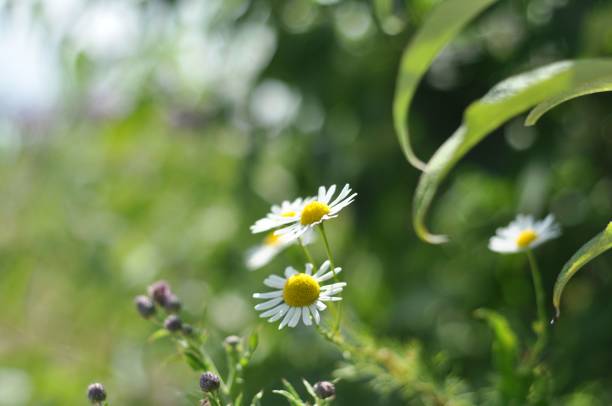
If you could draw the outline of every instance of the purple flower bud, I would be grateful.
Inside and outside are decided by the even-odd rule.
[[[206,372],[201,375],[200,380],[200,386],[203,392],[209,392],[216,391],[220,386],[220,377],[215,374],[211,372]]]
[[[157,281],[148,287],[148,294],[154,301],[160,305],[164,306],[165,303],[169,295],[171,295],[170,285],[165,281]]]
[[[315,383],[313,387],[316,395],[321,399],[326,399],[335,396],[336,391],[335,386],[332,382],[326,381],[321,381],[316,383]]]
[[[181,307],[181,303],[177,296],[171,293],[169,293],[166,297],[164,302],[163,305],[166,310],[171,313],[176,313],[180,311]]]
[[[178,316],[174,315],[170,315],[165,319],[164,323],[164,327],[169,331],[172,332],[176,332],[181,330],[182,326],[182,322],[180,318]]]
[[[156,313],[156,309],[154,303],[149,297],[142,295],[135,297],[134,302],[140,315],[144,318],[147,319]]]
[[[106,393],[105,389],[103,385],[99,383],[93,383],[88,386],[87,394],[88,398],[92,404],[98,403],[102,402],[106,400]]]

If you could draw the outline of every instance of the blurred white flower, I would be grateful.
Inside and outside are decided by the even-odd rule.
[[[545,219],[538,221],[534,220],[533,216],[519,214],[507,227],[496,229],[496,235],[491,238],[489,242],[489,249],[496,252],[503,253],[513,253],[526,251],[536,247],[545,242],[561,235],[560,226],[556,223],[553,215],[548,215]]]
[[[326,188],[323,186],[319,187],[318,195],[315,199],[307,200],[301,211],[295,212],[293,216],[287,215],[282,224],[285,226],[275,231],[275,235],[296,238],[300,237],[304,233],[315,226],[327,220],[337,217],[339,212],[344,208],[353,202],[357,193],[350,194],[352,190],[347,183],[338,196],[333,201],[332,199],[336,190],[336,185]]]
[[[335,295],[341,293],[346,284],[344,281],[322,286],[319,284],[330,279],[342,271],[339,267],[329,272],[330,261],[325,261],[316,273],[312,273],[313,265],[309,263],[305,265],[305,272],[301,273],[290,267],[285,268],[285,278],[275,275],[271,275],[263,281],[265,285],[278,290],[264,293],[256,293],[252,296],[257,299],[269,299],[255,306],[255,310],[262,311],[260,317],[267,318],[270,323],[281,319],[279,330],[286,326],[295,327],[301,319],[304,325],[311,326],[313,318],[317,325],[320,321],[320,311],[326,310],[327,306],[324,302],[343,300]]]
[[[295,217],[300,215],[302,209],[306,204],[314,199],[312,196],[307,198],[298,198],[293,201],[283,201],[280,205],[273,205],[269,213],[264,218],[257,220],[255,224],[250,227],[252,233],[258,233],[268,231],[282,226],[288,223],[293,222]]]
[[[288,247],[294,244],[295,239],[289,239],[276,236],[273,232],[270,232],[264,239],[262,243],[253,247],[247,251],[245,262],[248,269],[252,271],[256,270],[266,265],[278,254]],[[308,245],[314,240],[314,233],[310,232],[305,234],[301,244]]]

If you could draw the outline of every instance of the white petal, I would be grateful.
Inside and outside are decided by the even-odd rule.
[[[336,189],[336,185],[334,183],[328,190],[325,196],[324,197],[324,201],[323,199],[322,203],[328,204],[333,196],[333,193],[334,195]]]
[[[294,313],[291,319],[288,324],[289,327],[294,328],[298,323],[301,317],[301,308],[297,307],[299,308],[295,308],[296,311]]]
[[[314,305],[314,304],[309,306],[309,309],[313,317],[316,324],[319,324],[320,320],[320,315],[318,309],[317,311],[317,306]]]
[[[330,271],[323,275],[318,277],[317,280],[318,282],[322,282],[333,278],[339,274],[342,270],[343,269],[339,267],[335,267],[337,268],[334,268],[334,272]],[[335,271],[335,276],[334,274]]]
[[[325,310],[327,307],[327,305],[321,301],[319,299],[316,303],[316,307],[321,311]]]
[[[307,275],[312,275],[313,265],[311,263],[307,263],[305,266],[305,271]]]
[[[285,277],[288,278],[289,278],[294,275],[300,273],[292,267],[291,266],[287,266],[285,270]]]
[[[285,327],[290,320],[292,319],[294,315],[297,310],[298,309],[294,307],[290,307],[285,316],[281,322],[279,326],[279,330]]]
[[[306,307],[302,307],[302,320],[304,324],[304,325],[308,326],[312,325],[312,322],[310,317],[309,308],[305,306]]]
[[[286,282],[286,279],[278,276],[276,275],[270,275],[264,280],[264,284],[269,287],[279,289],[283,289]]]
[[[274,322],[278,320],[286,314],[286,313],[290,308],[287,304],[283,304],[276,308],[279,309],[278,313],[277,313],[269,319],[268,318],[268,322]]]
[[[282,296],[278,298],[272,299],[268,301],[258,304],[255,306],[255,310],[259,311],[274,307],[283,301],[283,300]]]
[[[343,299],[339,297],[333,297],[322,295],[319,298],[319,300],[324,302],[327,301],[340,301]]]
[[[277,315],[284,307],[288,308],[288,304],[282,303],[277,306],[263,312],[258,315],[262,318],[267,318],[271,316]]]
[[[257,293],[253,294],[253,298],[260,299],[264,299],[275,298],[281,296],[282,296],[283,292],[281,291],[272,291],[274,292]]]
[[[283,248],[276,246],[260,245],[255,247],[247,252],[246,265],[249,270],[253,271],[258,269],[264,266],[270,262]]]
[[[322,202],[323,202],[324,198],[326,194],[326,189],[324,186],[320,186],[318,189],[317,201]]]
[[[326,260],[320,267],[318,271],[315,273],[314,277],[316,278],[326,272],[330,265],[330,261],[328,260]]]

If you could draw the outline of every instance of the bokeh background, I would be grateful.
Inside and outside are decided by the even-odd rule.
[[[1,0],[0,17],[0,405],[86,405],[85,388],[92,380],[106,383],[112,405],[188,405],[182,393],[197,391],[197,375],[171,357],[171,343],[145,341],[154,328],[136,315],[131,299],[156,279],[167,279],[183,300],[191,321],[212,331],[210,347],[219,358],[224,335],[249,333],[259,323],[250,297],[267,274],[301,261],[300,251],[288,251],[264,269],[249,274],[244,265],[244,252],[260,240],[247,229],[274,202],[314,192],[319,185],[351,183],[359,199],[328,227],[337,262],[345,267],[347,311],[380,337],[403,341],[417,337],[429,354],[445,350],[454,371],[476,388],[489,381],[491,336],[486,326],[472,316],[475,308],[488,307],[505,314],[524,340],[529,340],[535,306],[525,257],[497,255],[486,250],[489,236],[518,212],[556,215],[565,233],[537,251],[549,296],[557,273],[573,252],[608,223],[612,207],[612,95],[601,94],[578,99],[555,109],[534,128],[522,127],[523,116],[508,123],[471,152],[449,177],[431,215],[432,230],[450,233],[451,244],[430,247],[416,238],[410,225],[411,199],[419,175],[402,157],[392,126],[391,104],[400,53],[436,0],[380,1],[326,0],[107,0]],[[417,93],[411,120],[418,156],[428,157],[459,124],[463,108],[505,77],[557,59],[610,55],[612,47],[612,1],[503,0],[480,16],[436,61]],[[597,259],[567,286],[562,319],[554,326],[546,354],[554,376],[556,397],[579,405],[612,403],[612,276],[610,255]],[[248,393],[266,388],[265,405],[285,404],[283,399],[271,394],[283,376],[297,384],[302,376],[312,381],[328,378],[341,355],[308,328],[280,332],[267,323],[261,327],[260,347],[247,374]],[[380,398],[362,382],[340,382],[337,404],[401,404],[395,397]]]

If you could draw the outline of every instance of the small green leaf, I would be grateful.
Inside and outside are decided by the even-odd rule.
[[[292,384],[288,381],[286,379],[282,379],[283,386],[293,395],[299,399],[301,398],[299,394]]]
[[[304,404],[299,397],[294,396],[293,394],[285,390],[273,390],[273,393],[278,394],[284,397],[289,401],[290,405],[297,406],[303,406]]]
[[[556,317],[558,318],[560,314],[560,304],[562,294],[566,285],[573,276],[585,265],[593,259],[612,247],[612,222],[610,222],[604,231],[601,232],[581,247],[570,259],[564,266],[557,278],[554,288],[553,297],[553,304],[556,310]]]
[[[184,355],[189,366],[195,371],[204,371],[208,370],[208,369],[205,363],[199,355],[191,351],[186,351],[185,350]]]
[[[473,103],[466,109],[462,125],[454,133],[433,155],[420,179],[414,196],[413,213],[413,226],[418,236],[426,242],[434,243],[442,243],[448,240],[447,236],[431,234],[425,225],[425,219],[432,201],[441,182],[458,161],[485,137],[509,119],[537,104],[583,87],[589,83],[600,81],[612,75],[612,59],[588,59],[584,60],[558,62],[506,79],[495,86],[481,99]]]
[[[153,333],[148,337],[147,341],[151,343],[163,338],[170,336],[171,334],[169,331],[164,328],[160,329],[159,329]]]
[[[248,345],[248,352],[252,354],[256,349],[257,348],[259,339],[258,338],[258,334],[257,330],[254,330],[249,336],[247,341]]]
[[[415,154],[411,145],[408,123],[408,116],[413,96],[421,79],[435,58],[440,52],[469,22],[486,8],[497,0],[446,0],[432,11],[404,51],[401,59],[393,104],[393,110],[394,124],[400,145],[407,159],[412,165],[421,170],[425,169],[425,164]]]
[[[315,401],[318,399],[313,387],[306,379],[303,379],[303,383],[307,391]]]
[[[261,406],[261,400],[263,397],[264,392],[265,391],[261,390],[254,396],[251,402],[250,406]]]

